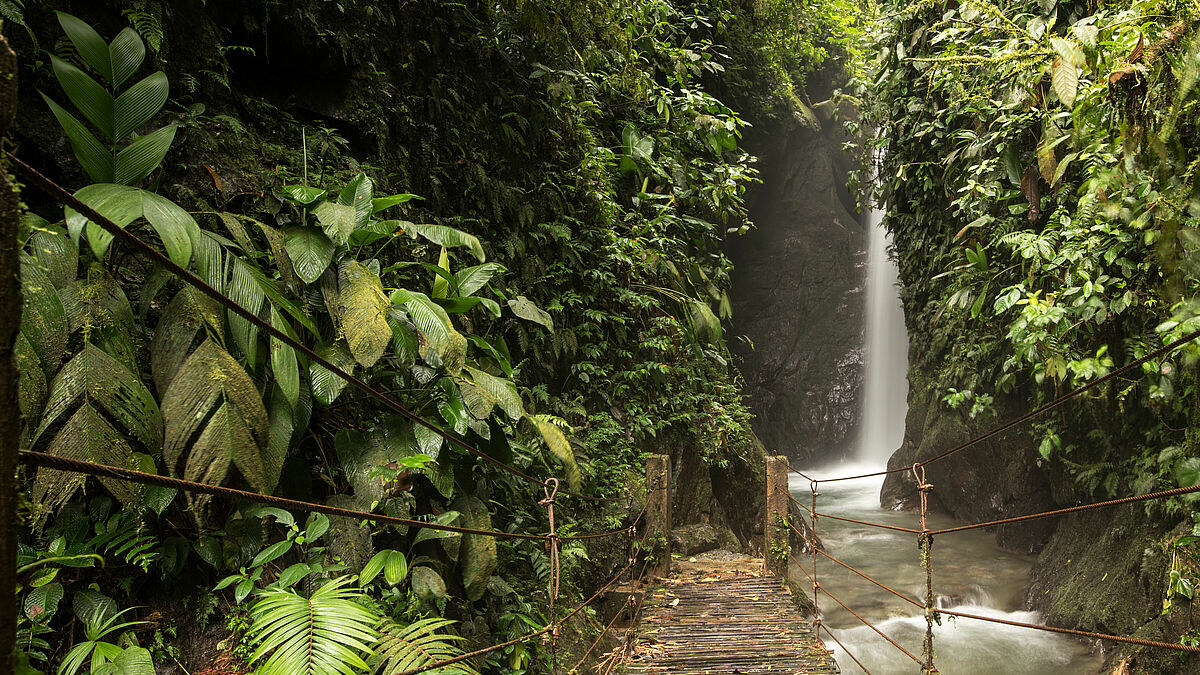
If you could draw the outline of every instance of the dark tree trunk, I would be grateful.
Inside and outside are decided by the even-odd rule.
[[[14,657],[18,609],[16,602],[17,494],[15,477],[20,413],[18,401],[18,379],[14,351],[14,346],[21,319],[22,301],[19,273],[18,242],[18,195],[5,170],[0,172],[0,599],[0,673],[15,672]],[[17,89],[16,56],[3,36],[0,36],[0,138],[6,136],[16,111]]]

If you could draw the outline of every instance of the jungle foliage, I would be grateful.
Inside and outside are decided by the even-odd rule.
[[[1195,31],[1200,5],[1184,0],[1143,0],[1135,2],[991,2],[972,0],[951,6],[938,2],[882,4],[881,12],[893,12],[877,34],[875,69],[864,83],[866,125],[878,125],[878,197],[887,203],[886,225],[895,237],[915,368],[930,374],[949,407],[986,417],[1001,396],[1016,397],[1022,409],[1108,374],[1112,369],[1200,327],[1200,195],[1198,191],[1200,39]],[[1120,496],[1200,481],[1200,408],[1196,408],[1198,348],[1194,345],[1145,364],[1143,378],[1113,381],[1083,403],[1047,419],[1035,430],[1043,459],[1075,477],[1082,493]],[[1181,502],[1165,507],[1179,514]]]
[[[64,3],[70,14],[33,3],[1,2],[0,16],[22,27],[23,100],[20,123],[18,151],[47,165],[77,159],[54,174],[82,200],[276,327],[501,462],[599,494],[621,494],[647,448],[682,447],[717,466],[756,452],[723,337],[730,264],[721,249],[726,236],[749,229],[745,191],[756,179],[752,157],[739,145],[747,122],[717,91],[762,115],[794,113],[807,75],[845,49],[817,33],[838,22],[838,7],[781,1],[745,5],[727,2],[450,4],[302,3],[185,7],[169,2],[136,3],[122,13],[90,3]],[[120,245],[86,216],[32,199],[22,235],[25,306],[19,341],[23,446],[53,454],[444,524],[541,532],[546,518],[524,485],[496,472],[435,433],[391,413],[328,371]],[[549,621],[539,602],[551,575],[548,556],[538,545],[312,516],[41,469],[27,476],[28,507],[21,551],[21,649],[33,667],[133,674],[182,658],[176,625],[139,619],[156,586],[185,589],[174,612],[202,631],[218,613],[231,654],[264,673],[392,673],[522,634]],[[544,649],[521,643],[444,672],[539,672],[547,667]],[[563,548],[565,591],[577,592],[606,566],[578,544]],[[578,509],[559,521],[560,532],[620,525],[622,516]],[[343,96],[334,114],[319,100],[331,89]]]

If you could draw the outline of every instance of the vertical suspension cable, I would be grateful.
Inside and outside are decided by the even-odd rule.
[[[560,566],[559,547],[560,543],[556,530],[554,507],[555,499],[558,489],[558,479],[551,477],[544,488],[545,498],[539,501],[539,505],[545,506],[548,512],[549,530],[546,540],[549,548],[550,568],[548,590],[549,621],[552,627],[549,635],[552,666],[552,675],[557,675],[557,643],[559,631],[559,626],[555,610],[555,602],[559,593],[560,579]]]
[[[817,578],[817,523],[818,519],[817,510],[817,481],[810,479],[811,503],[811,527],[812,539],[809,543],[812,557],[812,573],[811,578],[812,586],[813,622],[813,633],[818,636],[821,628],[820,612],[818,601],[818,595],[820,588]]]
[[[919,493],[921,532],[918,536],[918,545],[920,549],[921,565],[925,572],[925,580],[926,584],[924,610],[926,629],[922,650],[924,673],[930,675],[938,672],[934,664],[933,627],[935,620],[940,626],[940,618],[936,611],[936,604],[933,592],[931,551],[933,536],[927,525],[928,493],[934,487],[926,479],[925,467],[918,462],[912,465],[912,471]]]

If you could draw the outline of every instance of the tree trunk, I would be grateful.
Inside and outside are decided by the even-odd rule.
[[[17,443],[20,420],[18,396],[18,379],[14,351],[14,347],[22,312],[22,299],[19,274],[18,239],[18,194],[6,171],[0,171],[0,525],[0,616],[0,673],[15,672],[14,657],[18,609],[16,602],[17,494],[15,475],[18,449]],[[16,56],[4,37],[0,35],[0,138],[6,136],[16,111],[17,89]]]

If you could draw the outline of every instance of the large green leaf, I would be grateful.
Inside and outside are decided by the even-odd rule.
[[[468,534],[463,534],[459,549],[459,562],[464,589],[468,598],[473,601],[480,600],[486,591],[489,580],[498,568],[496,541],[493,537]],[[463,526],[474,529],[492,530],[492,523],[490,515],[485,504],[476,497],[464,495],[455,501],[451,508],[461,513]]]
[[[572,490],[579,490],[581,482],[581,474],[569,441],[560,429],[552,421],[551,417],[544,415],[533,415],[528,417],[542,437],[547,447],[563,466],[564,474],[567,481]]]
[[[199,236],[199,227],[190,214],[174,203],[156,194],[134,187],[109,183],[100,183],[87,186],[76,192],[75,196],[123,229],[138,218],[145,218],[158,234],[170,258],[179,265],[186,266],[191,258],[193,240]],[[66,211],[66,220],[69,232],[76,243],[86,224],[88,242],[98,257],[103,257],[113,237],[81,214],[68,207]]]
[[[464,641],[463,637],[438,631],[454,624],[452,620],[437,617],[418,620],[406,626],[386,618],[379,626],[379,638],[368,661],[372,675],[388,675],[420,668],[461,655],[462,651],[454,643]],[[465,661],[431,671],[444,675],[478,675],[477,671]]]
[[[417,224],[406,221],[397,220],[381,221],[381,228],[386,224],[387,228],[394,231],[401,230],[408,234],[414,240],[420,237],[439,245],[449,248],[466,246],[473,256],[482,263],[486,258],[482,245],[475,236],[457,229],[446,226],[427,224]]]
[[[250,270],[251,266],[236,256],[230,256],[230,278],[225,294],[236,303],[256,316],[260,314],[266,299],[265,293]],[[256,367],[258,350],[258,328],[248,320],[233,312],[227,310],[228,319],[232,336],[251,368]]]
[[[80,122],[64,108],[42,93],[44,100],[64,130],[75,154],[85,172],[96,183],[110,183],[113,179],[113,156],[95,136]]]
[[[145,46],[136,31],[126,26],[108,46],[111,68],[110,84],[114,87],[118,87],[126,81],[138,68],[143,62],[145,55]]]
[[[325,405],[330,405],[341,393],[347,385],[347,381],[338,376],[318,363],[314,361],[309,364],[309,377],[312,394],[315,399]],[[339,340],[335,343],[318,348],[316,353],[331,363],[349,374],[353,374],[355,361],[344,341]]]
[[[18,397],[20,410],[26,430],[39,419],[48,393],[48,380],[39,360],[25,336],[19,333],[14,346],[14,353],[18,369]]]
[[[157,71],[136,83],[122,93],[112,102],[113,108],[112,117],[113,121],[114,139],[122,139],[150,120],[161,110],[167,99],[169,91],[168,77],[161,71]]]
[[[114,159],[113,178],[114,182],[133,185],[143,180],[161,164],[175,137],[176,126],[172,124],[158,129],[137,138],[117,154]]]
[[[336,249],[332,241],[320,229],[309,227],[290,227],[283,230],[284,247],[291,259],[296,275],[307,283],[312,283],[319,279],[332,260]]]
[[[474,383],[487,392],[494,398],[509,417],[513,420],[517,420],[525,414],[523,403],[514,383],[508,379],[495,376],[467,365],[466,369]]]
[[[56,227],[50,229],[41,229],[34,233],[30,239],[29,247],[31,254],[39,266],[50,278],[55,288],[61,288],[77,278],[79,258],[77,247],[63,229]]]
[[[338,197],[338,203],[354,208],[355,217],[353,230],[364,227],[374,211],[374,203],[372,197],[374,188],[371,179],[364,173],[359,173],[351,179],[341,191]]]
[[[153,397],[137,377],[114,358],[92,344],[85,342],[81,351],[64,366],[53,380],[45,412],[38,428],[31,439],[34,444],[55,422],[80,405],[87,404],[95,405],[127,434],[155,453],[161,447],[163,418]]]
[[[121,138],[114,133],[114,99],[111,93],[85,73],[57,56],[51,55],[51,63],[55,76],[71,102],[83,115],[86,119],[98,129],[110,144]]]
[[[444,309],[439,306],[422,293],[400,289],[392,293],[390,301],[403,305],[409,317],[425,339],[424,348],[433,350],[441,364],[453,375],[461,371],[466,355],[466,338],[455,329]]]
[[[508,305],[516,316],[525,320],[540,324],[552,332],[554,331],[554,326],[552,317],[546,312],[539,308],[535,303],[524,296],[519,296],[508,301]]]
[[[255,649],[249,661],[258,664],[259,672],[275,675],[353,675],[368,667],[363,657],[371,652],[378,635],[375,627],[381,619],[357,601],[363,596],[360,592],[346,588],[351,578],[340,577],[317,589],[308,599],[289,589],[267,589],[262,591],[250,611],[253,621],[251,640]]]
[[[293,409],[297,403],[299,398],[300,379],[297,355],[294,349],[273,336],[270,339],[270,354],[271,368],[281,391]],[[270,312],[270,318],[272,326],[294,338],[296,337],[289,324],[285,321],[280,313],[272,306]]]
[[[391,307],[388,297],[384,294],[381,279],[357,261],[346,261],[339,266],[340,280],[339,314],[338,320],[350,351],[359,363],[366,367],[374,365],[383,355],[393,336],[392,328],[388,325],[387,314]]]
[[[89,403],[83,403],[60,429],[46,450],[50,454],[67,458],[136,470],[140,470],[140,464],[126,438],[119,432]],[[54,470],[40,467],[35,478],[32,497],[34,501],[53,511],[66,503],[85,482],[85,475]],[[130,507],[140,507],[142,500],[143,486],[114,478],[99,477],[100,482],[120,501]]]
[[[471,296],[477,291],[488,283],[495,274],[505,271],[504,267],[498,263],[487,263],[460,270],[454,274],[458,287],[459,295],[465,297]]]
[[[410,572],[412,579],[411,585],[414,592],[417,596],[426,602],[431,603],[447,598],[449,594],[444,580],[437,572],[429,567],[423,565],[412,568]]]
[[[150,345],[151,372],[157,391],[163,394],[168,390],[171,382],[187,357],[200,331],[207,329],[210,335],[221,335],[223,327],[220,307],[211,299],[189,286],[179,291],[165,309],[156,328]]]
[[[69,333],[68,317],[59,293],[55,290],[52,277],[32,258],[21,256],[22,291],[23,299],[20,333],[27,341],[27,347],[34,353],[46,379],[50,378],[56,372],[66,350]]]
[[[214,341],[207,340],[185,360],[163,397],[162,407],[165,430],[163,455],[168,471],[183,478],[211,484],[219,484],[224,481],[232,467],[236,467],[246,482],[255,490],[264,491],[278,479],[265,473],[263,455],[267,452],[270,435],[269,417],[254,383],[236,361]],[[206,497],[192,499],[193,505],[204,505]]]
[[[112,64],[111,54],[109,46],[104,40],[90,25],[74,16],[61,11],[56,11],[59,22],[67,36],[85,62],[96,70],[107,80],[111,83],[115,80]]]
[[[342,246],[346,245],[355,228],[357,214],[353,206],[328,201],[324,201],[315,206],[312,211],[322,225],[325,233],[336,244]]]

